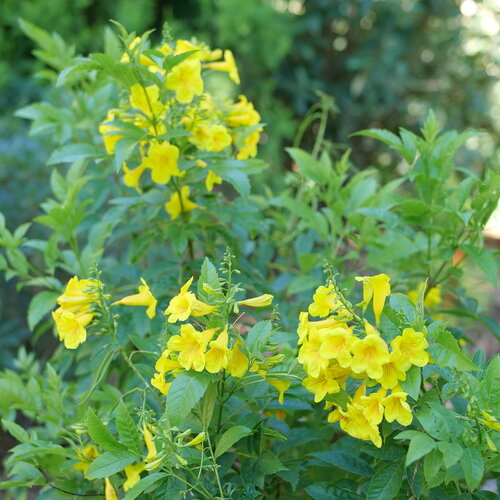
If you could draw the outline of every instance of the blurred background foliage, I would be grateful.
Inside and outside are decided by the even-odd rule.
[[[13,115],[15,110],[31,102],[50,98],[55,89],[44,78],[43,65],[32,56],[33,44],[20,29],[17,19],[21,18],[58,34],[80,54],[100,50],[105,42],[110,18],[119,21],[130,31],[142,32],[154,28],[153,41],[159,41],[166,21],[174,38],[195,36],[213,46],[233,49],[238,64],[242,82],[241,91],[253,101],[267,125],[261,146],[261,156],[272,165],[261,184],[281,189],[291,162],[282,149],[291,145],[307,110],[318,100],[318,91],[333,97],[336,103],[336,118],[329,123],[325,137],[335,146],[353,146],[352,161],[360,169],[375,165],[388,174],[397,162],[388,150],[368,137],[348,137],[356,130],[377,127],[396,131],[399,126],[415,130],[421,125],[429,109],[434,109],[438,119],[448,129],[479,128],[488,133],[470,139],[462,151],[462,163],[478,169],[498,155],[500,124],[500,0],[494,0],[269,0],[117,0],[113,2],[90,0],[3,0],[0,7],[0,177],[0,209],[6,216],[10,227],[14,227],[36,215],[39,203],[49,193],[45,163],[52,146],[51,137],[31,139],[28,135],[28,124]],[[30,296],[12,294],[15,283],[4,283],[0,295],[0,366],[9,362],[10,351],[30,336],[23,316]],[[313,123],[302,136],[300,147],[312,148],[318,124]]]

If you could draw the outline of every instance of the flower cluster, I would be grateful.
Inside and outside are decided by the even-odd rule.
[[[283,386],[280,380],[267,377],[268,368],[282,361],[283,357],[279,355],[265,357],[265,363],[251,360],[242,337],[235,331],[233,332],[220,313],[224,304],[209,305],[199,299],[189,289],[193,281],[193,277],[181,287],[179,294],[171,299],[165,312],[168,324],[182,322],[177,333],[168,338],[167,345],[155,365],[156,372],[151,380],[151,384],[163,394],[167,394],[173,379],[184,370],[204,371],[214,374],[222,371],[231,376],[240,378],[251,372],[260,374],[274,387],[278,389],[282,401],[284,391],[290,386],[289,381],[285,381]],[[237,302],[239,306],[262,307],[270,305],[273,299],[272,295],[266,294],[261,296]],[[223,327],[203,328],[201,321],[196,318],[206,317],[205,324],[225,322]],[[192,319],[194,324],[185,321]]]
[[[346,387],[346,383],[350,378],[363,381],[345,408],[335,407],[328,416],[328,422],[339,422],[342,429],[353,437],[372,441],[377,447],[381,447],[381,438],[378,426],[384,417],[389,422],[397,421],[406,427],[412,420],[412,412],[406,400],[407,395],[398,384],[406,379],[406,372],[413,366],[422,367],[429,363],[428,344],[424,334],[411,328],[406,328],[388,344],[373,325],[355,314],[353,307],[347,302],[334,284],[317,288],[307,312],[301,312],[298,330],[299,346],[298,361],[302,364],[308,376],[302,381],[304,386],[315,395],[315,403],[327,399],[326,408],[334,406],[327,396],[337,394]],[[384,274],[356,279],[363,282],[363,300],[360,304],[366,312],[369,302],[373,302],[373,314],[378,325],[387,298],[390,293],[390,278]],[[311,321],[309,315],[323,319]],[[365,392],[370,387],[370,393]]]
[[[99,128],[107,153],[113,155],[120,146],[130,147],[130,137],[134,137],[140,146],[122,165],[125,185],[140,190],[146,181],[144,174],[147,170],[152,183],[159,185],[171,184],[170,196],[164,207],[172,219],[198,208],[203,208],[192,201],[190,184],[204,177],[206,189],[212,191],[214,184],[221,184],[222,180],[211,167],[223,160],[231,159],[244,160],[255,157],[262,127],[259,114],[245,96],[240,95],[237,101],[214,95],[207,90],[207,77],[212,72],[226,72],[235,84],[239,84],[239,75],[231,50],[212,50],[204,44],[196,41],[178,40],[174,43],[165,43],[154,50],[143,51],[143,40],[137,37],[122,56],[121,63],[125,65],[137,64],[148,69],[151,74],[151,81],[132,84],[118,108],[109,110],[107,116]]]
[[[60,341],[63,341],[66,348],[70,349],[74,349],[86,340],[87,336],[86,327],[94,320],[95,313],[92,306],[97,302],[98,291],[96,290],[97,282],[85,279],[79,280],[77,276],[73,276],[67,284],[65,291],[57,300],[59,308],[51,314],[55,322]]]

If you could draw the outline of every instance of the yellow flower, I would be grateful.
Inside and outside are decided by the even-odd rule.
[[[164,113],[165,109],[164,105],[159,100],[159,89],[156,85],[152,85],[145,87],[139,84],[133,84],[130,90],[130,103],[131,107],[138,110],[142,113],[149,119],[157,118]]]
[[[438,285],[431,288],[427,293],[424,300],[424,306],[431,308],[436,307],[442,303],[441,288],[442,286]],[[416,304],[420,293],[425,284],[426,283],[420,282],[416,290],[412,290],[408,292],[408,296],[414,304]]]
[[[234,58],[233,53],[229,50],[224,50],[224,61],[216,62],[212,62],[205,65],[205,67],[218,71],[223,71],[228,73],[230,78],[234,83],[239,84],[240,82],[239,75]]]
[[[315,395],[314,402],[319,402],[325,398],[326,394],[333,394],[339,392],[340,388],[339,384],[331,372],[327,369],[321,371],[318,377],[313,377],[309,376],[304,379],[302,383],[307,390]]]
[[[145,461],[146,463],[150,463],[156,458],[157,452],[153,437],[153,436],[146,423],[143,423],[143,435],[147,450],[147,455]]]
[[[169,90],[175,91],[177,100],[182,103],[188,104],[192,101],[195,95],[201,95],[203,91],[203,81],[201,77],[201,65],[199,60],[189,60],[189,59],[175,66],[168,74],[166,80],[166,88]]]
[[[334,290],[334,287],[331,283],[328,287],[324,286],[319,286],[313,296],[313,303],[309,306],[308,311],[310,315],[318,317],[325,317],[329,315],[331,311],[336,311],[336,314],[342,315],[346,312],[339,300]]]
[[[151,169],[151,177],[154,182],[160,184],[167,184],[173,176],[179,177],[183,175],[178,168],[179,149],[167,141],[161,142],[153,141],[150,146],[147,157],[143,158],[143,166]]]
[[[198,445],[203,442],[206,438],[206,433],[204,432],[202,432],[200,433],[188,442],[187,441],[186,446],[194,446],[199,447],[196,445]]]
[[[412,364],[421,367],[426,366],[429,362],[429,354],[424,350],[428,348],[428,344],[423,333],[421,332],[417,332],[412,328],[405,328],[402,335],[397,337],[391,341],[391,346],[393,350],[395,359],[403,371],[407,371]]]
[[[243,95],[239,95],[239,103],[234,103],[231,107],[231,109],[226,118],[226,122],[230,127],[251,126],[258,124],[261,118],[259,113],[254,108],[253,104],[247,100],[247,98]]]
[[[87,471],[93,460],[95,460],[99,455],[96,447],[93,444],[85,446],[83,449],[77,449],[77,455],[80,460],[81,461],[73,465],[74,470],[81,470],[86,477]]]
[[[115,490],[112,484],[108,478],[106,476],[105,481],[105,500],[118,500],[118,498]]]
[[[169,356],[171,352],[169,349],[165,349],[160,357],[157,361],[155,365],[155,370],[163,374],[180,368],[181,367],[178,361],[174,359],[170,359]]]
[[[117,304],[132,306],[147,306],[146,315],[151,319],[155,316],[157,301],[155,297],[152,294],[149,287],[146,282],[142,277],[141,279],[142,284],[139,288],[139,293],[125,297],[113,303],[113,305],[119,305]]]
[[[174,220],[182,213],[188,213],[197,208],[204,209],[204,207],[199,206],[188,198],[190,191],[190,187],[186,185],[181,188],[181,195],[179,198],[179,194],[177,191],[172,194],[169,200],[165,205],[166,212],[171,216],[172,220]]]
[[[221,57],[222,53],[219,48],[215,51],[211,51],[205,43],[201,43],[196,40],[191,41],[178,39],[176,42],[175,53],[178,54],[193,50],[197,50],[193,54],[189,55],[187,59],[210,60],[214,58],[218,59]]]
[[[85,327],[93,320],[93,314],[89,313],[84,313],[76,314],[72,312],[59,308],[51,314],[55,322],[60,341],[64,341],[64,344],[67,349],[74,349],[86,340],[86,332]]]
[[[252,132],[243,136],[242,143],[238,148],[238,152],[236,157],[238,160],[242,160],[250,158],[254,158],[257,154],[257,148],[260,138],[260,134],[264,128],[260,127]],[[236,142],[241,144],[239,138],[241,134],[237,134],[236,138]]]
[[[331,330],[327,330],[323,333],[321,346],[319,352],[322,357],[328,359],[336,359],[341,367],[346,368],[350,366],[352,358],[351,349],[353,344],[356,340],[356,338],[353,334],[351,329],[346,327],[338,327]]]
[[[212,171],[210,169],[205,180],[205,185],[207,190],[211,192],[213,189],[214,184],[222,184],[223,180]]]
[[[232,348],[226,372],[227,371],[231,376],[240,378],[243,377],[248,370],[249,366],[249,360],[241,348],[244,344],[242,340],[238,338]]]
[[[172,383],[170,382],[171,383],[166,382],[165,378],[165,374],[164,372],[160,372],[154,374],[150,381],[152,386],[158,389],[163,395],[167,395],[170,387]]]
[[[146,167],[145,167],[144,163],[133,169],[129,169],[125,162],[121,165],[125,173],[123,179],[126,186],[134,188],[140,193],[141,191],[139,186],[139,182],[142,175]]]
[[[91,303],[96,302],[98,295],[97,291],[95,289],[97,283],[94,281],[86,279],[79,280],[77,276],[73,276],[67,284],[64,294],[58,297],[57,302],[64,310],[70,310],[72,311],[79,310],[83,307],[89,307]]]
[[[380,336],[371,334],[362,339],[356,339],[353,343],[352,348],[353,358],[351,364],[352,371],[356,373],[366,372],[370,378],[375,379],[382,377],[383,373],[382,365],[389,362],[389,353],[387,345]]]
[[[118,113],[118,111],[113,109],[108,111],[106,118],[99,126],[99,131],[102,137],[105,147],[107,154],[114,154],[116,143],[123,137],[122,130],[118,127],[109,123],[115,121],[115,117]]]
[[[304,366],[304,370],[308,373],[308,375],[314,378],[318,377],[321,370],[325,370],[328,366],[329,360],[320,355],[320,351],[322,340],[319,334],[315,331],[310,332],[308,340],[303,343],[298,354],[298,361]]]
[[[394,352],[390,352],[389,362],[382,364],[382,370],[383,372],[381,377],[376,380],[386,389],[391,389],[395,387],[400,381],[406,381],[406,376],[405,369],[403,369]]]
[[[210,342],[210,348],[205,355],[205,369],[211,373],[217,373],[228,366],[230,350],[227,346],[228,344],[228,332],[226,327],[219,335],[216,340]]]
[[[364,413],[369,421],[375,425],[381,424],[383,418],[384,412],[384,408],[382,402],[386,394],[386,391],[383,387],[376,392],[374,392],[367,396],[363,394],[360,398],[360,404],[365,407]]]
[[[396,420],[403,426],[407,426],[411,424],[413,418],[411,410],[406,400],[407,396],[406,392],[395,392],[393,391],[390,396],[385,397],[382,401],[385,409],[385,418],[390,423]]]
[[[487,412],[485,411],[481,411],[482,415],[485,419],[482,419],[482,423],[489,428],[495,431],[500,432],[500,424],[495,417],[491,415]]]
[[[282,405],[284,401],[284,394],[286,390],[290,387],[291,382],[290,380],[274,379],[266,379],[266,383],[267,382],[276,389],[278,390],[279,394],[278,402]]]
[[[356,277],[355,280],[363,282],[363,306],[365,311],[373,297],[373,307],[376,323],[378,325],[385,303],[386,298],[390,295],[390,277],[385,274],[379,274],[379,275],[368,277]]]
[[[269,294],[263,294],[263,295],[256,297],[248,299],[243,300],[238,302],[238,305],[241,305],[251,307],[264,307],[268,306],[272,303],[274,296]]]
[[[213,125],[208,128],[208,136],[205,142],[204,147],[208,152],[219,152],[223,150],[231,144],[232,139],[227,130],[224,126],[220,125]]]
[[[168,323],[174,323],[178,321],[184,321],[191,315],[197,317],[206,315],[214,311],[215,307],[198,300],[193,292],[188,291],[193,281],[193,277],[191,277],[186,284],[182,286],[178,295],[172,298],[164,314],[168,316]]]
[[[142,461],[142,463],[130,465],[124,468],[124,471],[127,477],[127,479],[123,485],[124,491],[127,491],[137,484],[140,480],[140,473],[145,469],[145,465]]]
[[[178,359],[179,364],[186,370],[194,369],[195,371],[202,372],[205,366],[205,351],[208,343],[211,339],[215,330],[208,330],[201,332],[195,330],[193,326],[189,324],[182,324],[180,331],[180,335],[175,335],[170,338],[167,344],[168,348],[173,351],[179,352]]]

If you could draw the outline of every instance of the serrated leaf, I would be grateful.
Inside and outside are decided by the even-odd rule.
[[[126,406],[121,400],[115,412],[116,416],[116,427],[121,441],[129,451],[138,455],[142,455],[142,445],[140,436],[135,423],[130,415]]]
[[[270,321],[261,321],[254,325],[246,337],[245,344],[246,348],[251,354],[256,353],[260,353],[265,347],[272,333],[272,325]]]
[[[458,462],[462,455],[463,449],[461,445],[457,443],[451,442],[452,443],[444,442],[438,442],[438,448],[443,455],[443,462],[446,468],[449,468]]]
[[[311,461],[311,464],[323,466],[329,465],[333,465],[343,470],[366,477],[370,477],[373,475],[373,471],[369,463],[364,460],[349,453],[341,451],[325,451],[323,452],[317,452],[310,455],[316,459],[316,460]]]
[[[450,438],[450,434],[447,419],[442,415],[429,408],[425,408],[417,412],[416,416],[423,428],[429,435],[438,440],[447,440]]]
[[[497,355],[491,359],[487,366],[485,375],[481,382],[479,396],[482,408],[486,411],[490,412],[494,415],[500,415],[500,355]]]
[[[167,476],[167,473],[153,473],[143,478],[127,492],[123,499],[124,500],[133,500],[136,498],[147,489],[151,486]]]
[[[87,416],[87,430],[92,439],[92,441],[107,451],[124,451],[125,447],[123,444],[119,443],[109,430],[101,421],[92,408],[89,408]]]
[[[461,350],[456,340],[450,332],[445,330],[438,333],[434,343],[429,346],[429,351],[435,363],[444,368],[454,368],[458,370],[465,371],[470,370],[475,371],[480,370]]]
[[[464,448],[460,462],[465,478],[467,485],[471,491],[475,490],[481,483],[484,471],[484,462],[481,454],[476,448]]]
[[[402,387],[403,391],[407,393],[413,400],[417,401],[419,395],[422,377],[421,376],[421,369],[416,366],[412,366],[409,371],[406,372],[406,377],[405,381],[400,382],[400,386]]]
[[[413,437],[410,442],[406,458],[406,466],[410,465],[410,464],[424,456],[436,447],[436,442],[431,438],[425,434],[421,433]]]
[[[28,442],[30,439],[28,432],[21,426],[15,422],[10,420],[2,419],[2,424],[5,430],[6,430],[16,439],[21,443]]]
[[[170,423],[174,426],[180,425],[183,422],[197,402],[202,398],[211,379],[206,373],[200,373],[189,371],[182,371],[174,380],[169,390],[167,397],[167,413]]]
[[[380,468],[375,474],[371,480],[367,492],[366,500],[378,500],[382,499],[387,500],[392,500],[398,493],[401,487],[402,482],[405,469],[404,461],[399,461],[397,462],[389,463]]]
[[[285,148],[299,168],[300,173],[305,177],[315,182],[320,185],[323,185],[327,183],[332,172],[327,166],[325,162],[321,162],[314,159],[312,155],[301,149],[297,148],[289,148]]]
[[[210,301],[212,296],[203,289],[203,285],[205,284],[209,285],[212,289],[217,290],[220,288],[219,276],[218,275],[217,270],[211,261],[206,257],[202,265],[201,270],[200,277],[198,281],[197,288],[197,292],[199,299],[206,302]]]
[[[331,485],[328,483],[318,483],[309,486],[305,488],[305,492],[315,500],[360,500],[362,497],[353,492],[335,485]]]
[[[100,479],[111,476],[116,473],[122,471],[123,469],[137,460],[137,456],[125,450],[110,452],[105,452],[94,460],[90,465],[87,471],[86,477],[90,479]]]
[[[215,451],[215,457],[217,458],[227,451],[229,449],[238,441],[244,437],[252,434],[252,430],[245,426],[241,425],[237,425],[227,430],[223,435],[222,435],[217,444]]]

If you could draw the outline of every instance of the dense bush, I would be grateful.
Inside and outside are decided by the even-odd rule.
[[[325,94],[316,108],[320,126],[309,151],[295,147],[287,150],[294,164],[281,191],[266,186],[255,195],[250,185],[267,167],[256,155],[264,125],[257,107],[235,90],[241,78],[232,53],[194,40],[173,39],[166,29],[158,44],[117,27],[119,36],[108,33],[105,51],[77,58],[62,39],[25,22],[24,28],[39,45],[38,56],[49,64],[44,74],[56,84],[53,99],[23,107],[17,114],[30,120],[32,133],[48,133],[57,145],[45,167],[52,191],[34,220],[16,227],[0,218],[0,267],[8,280],[36,291],[26,314],[35,338],[43,339],[47,362],[21,351],[14,366],[0,374],[2,427],[18,441],[5,460],[7,498],[19,498],[31,487],[43,499],[86,496],[137,498],[408,498],[496,498],[482,486],[499,475],[499,360],[476,348],[470,357],[462,317],[487,327],[498,337],[498,325],[479,308],[472,290],[464,290],[460,281],[465,264],[473,265],[496,287],[498,254],[483,247],[482,231],[499,199],[500,173],[497,166],[475,171],[456,165],[457,150],[478,132],[442,132],[434,113],[429,113],[419,133],[368,128],[357,134],[383,142],[398,158],[401,167],[384,176],[375,168],[356,169],[349,149],[338,154],[327,139],[327,120],[334,104]]]

